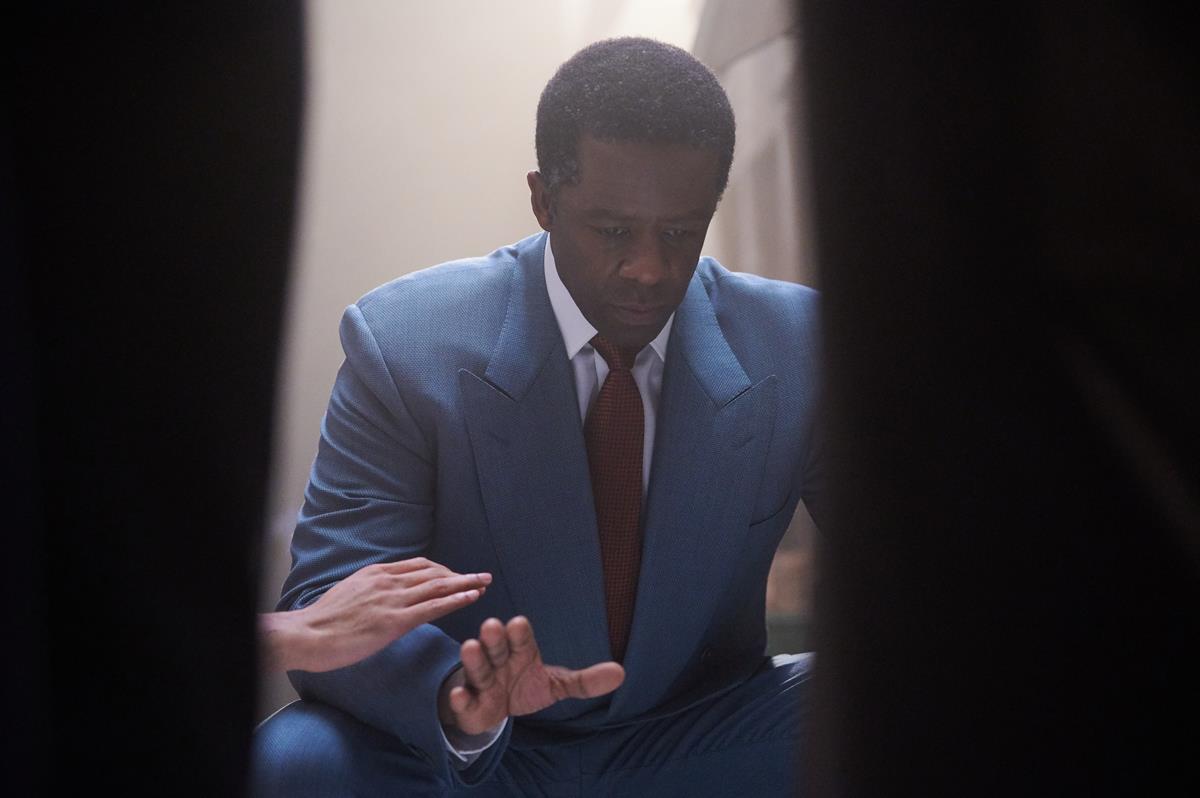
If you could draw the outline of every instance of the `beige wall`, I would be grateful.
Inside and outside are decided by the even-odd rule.
[[[613,35],[646,34],[690,49],[702,0],[437,0],[311,0],[308,6],[308,96],[298,234],[292,272],[280,383],[261,606],[268,609],[275,601],[288,565],[287,546],[316,446],[319,424],[341,356],[336,329],[343,309],[368,290],[403,273],[454,258],[480,255],[536,231],[523,176],[535,166],[533,133],[536,104],[541,88],[559,64],[587,42]],[[270,677],[265,685],[262,713],[281,704],[292,694],[282,677]]]

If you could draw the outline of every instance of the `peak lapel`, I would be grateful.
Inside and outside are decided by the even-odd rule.
[[[737,567],[774,422],[776,381],[773,376],[753,385],[722,334],[710,301],[699,277],[695,275],[675,318],[665,366],[649,492],[644,519],[643,560],[626,664],[627,679],[613,699],[609,718],[617,719],[639,714],[655,706],[698,651],[715,608]]]
[[[530,617],[546,662],[579,668],[609,658],[597,532],[584,441],[571,369],[546,291],[542,262],[545,235],[540,241],[522,249],[513,276],[506,318],[494,353],[483,376],[464,370],[458,374],[464,409],[491,538],[501,567],[497,588],[507,590],[518,610]]]

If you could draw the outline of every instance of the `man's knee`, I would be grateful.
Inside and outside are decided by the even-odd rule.
[[[407,795],[441,794],[444,790],[427,764],[403,743],[332,707],[315,702],[297,701],[281,710],[262,724],[255,732],[252,767],[252,795],[258,798],[277,796],[308,798],[371,794],[388,783]]]
[[[764,744],[773,741],[791,741],[797,744],[805,737],[809,721],[809,712],[812,654],[776,656],[765,662],[758,672],[740,685],[710,702],[698,705],[672,721],[672,731],[679,734],[680,752],[700,753]]]
[[[252,794],[257,798],[269,796],[323,796],[344,793],[346,786],[352,779],[354,738],[358,736],[351,727],[355,721],[337,710],[318,704],[298,701],[281,710],[262,724],[254,734],[252,765]]]
[[[747,683],[739,699],[742,706],[736,712],[741,715],[759,719],[760,733],[765,737],[784,738],[805,738],[810,721],[810,697],[811,679],[814,657],[812,653],[773,656],[768,665]]]

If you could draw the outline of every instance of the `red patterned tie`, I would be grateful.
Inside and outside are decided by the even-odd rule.
[[[597,334],[590,342],[609,365],[609,373],[589,413],[584,427],[599,533],[611,649],[614,661],[623,661],[633,615],[642,544],[640,517],[641,513],[644,424],[642,400],[631,371],[638,350],[617,348]]]

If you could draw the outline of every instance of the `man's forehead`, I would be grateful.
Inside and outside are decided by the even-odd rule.
[[[584,133],[579,138],[576,150],[581,166],[587,161],[619,162],[638,161],[668,157],[693,158],[698,161],[711,160],[715,169],[720,156],[715,148],[683,142],[633,138],[619,138],[599,137]]]
[[[650,209],[656,217],[680,220],[709,217],[715,207],[717,197],[716,186],[719,156],[712,149],[680,144],[618,140],[601,140],[586,136],[580,141],[578,179],[565,194],[581,212],[609,217],[640,216]]]

